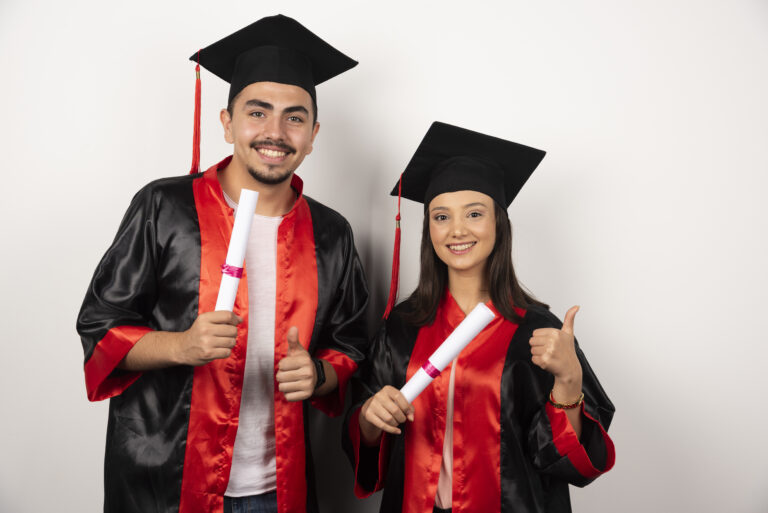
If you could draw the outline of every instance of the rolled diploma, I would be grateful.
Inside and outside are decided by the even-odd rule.
[[[451,361],[453,361],[466,346],[494,319],[495,315],[489,308],[482,303],[478,304],[453,331],[440,346],[407,382],[400,391],[409,402],[413,401]]]
[[[258,191],[242,189],[240,196],[226,258],[226,264],[231,267],[242,268],[249,235],[258,197]],[[215,310],[223,310],[232,311],[233,309],[240,278],[228,274],[222,270],[222,278],[217,299]]]

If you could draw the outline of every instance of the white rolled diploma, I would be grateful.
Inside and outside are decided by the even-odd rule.
[[[226,267],[222,265],[222,278],[215,307],[216,311],[223,310],[232,311],[233,309],[240,280],[240,276],[232,275],[237,273],[228,274],[228,269],[239,270],[241,275],[248,240],[258,198],[258,192],[242,188],[236,212],[234,223],[226,258]]]
[[[450,362],[457,358],[460,352],[494,319],[495,315],[485,304],[479,303],[453,331],[440,346],[407,382],[400,390],[410,404],[417,397]]]

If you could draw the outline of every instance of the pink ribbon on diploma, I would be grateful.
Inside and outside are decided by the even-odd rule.
[[[222,273],[237,278],[241,278],[243,273],[243,268],[241,267],[231,266],[225,263],[221,267]]]
[[[427,360],[422,366],[422,368],[429,376],[433,378],[433,379],[438,377],[440,373],[440,372],[437,368],[433,366],[429,360]]]

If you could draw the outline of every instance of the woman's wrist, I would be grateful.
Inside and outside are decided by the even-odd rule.
[[[370,447],[379,445],[383,431],[369,422],[361,415],[359,418],[359,428],[363,444]]]
[[[582,393],[582,379],[581,375],[564,378],[556,377],[554,385],[551,392],[551,395],[556,402],[569,404],[578,401]]]
[[[372,396],[362,406],[358,415],[358,424],[362,442],[368,446],[374,446],[379,445],[382,433],[382,430],[367,420],[365,417],[366,412],[373,398]]]

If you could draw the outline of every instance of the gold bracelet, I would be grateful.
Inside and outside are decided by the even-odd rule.
[[[551,391],[549,395],[549,399],[548,400],[550,404],[554,407],[558,409],[571,409],[575,408],[579,406],[583,403],[584,397],[584,393],[582,392],[579,398],[573,403],[569,404],[565,404],[559,403],[555,401],[553,395],[553,391]]]

